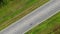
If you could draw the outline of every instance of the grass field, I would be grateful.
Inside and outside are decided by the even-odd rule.
[[[60,12],[56,14],[50,18],[43,22],[37,26],[33,28],[29,31],[24,34],[60,34]]]
[[[49,1],[50,0],[4,0],[5,4],[5,5],[0,7],[0,30],[4,29],[6,27],[11,24],[17,20],[21,18],[27,14],[31,12],[35,9],[39,7]]]

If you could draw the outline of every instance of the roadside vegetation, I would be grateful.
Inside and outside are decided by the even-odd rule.
[[[0,0],[0,8],[1,8],[9,3],[8,2],[7,0],[6,0]]]
[[[60,12],[56,14],[50,18],[40,24],[33,28],[29,31],[24,34],[60,34]]]
[[[6,4],[2,8],[0,8],[0,30],[4,29],[5,27],[9,26],[11,24],[14,22],[22,18],[23,17],[27,14],[33,11],[33,10],[41,6],[50,0],[3,0],[3,2],[2,2],[3,4]],[[2,1],[2,0],[1,0]],[[4,3],[3,2],[4,2]],[[1,4],[1,3],[0,3]]]

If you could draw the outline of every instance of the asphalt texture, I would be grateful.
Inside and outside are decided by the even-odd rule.
[[[31,29],[31,28],[36,26],[37,25],[41,23],[45,20],[57,13],[59,12],[60,8],[60,0],[51,0],[51,1],[40,7],[35,10],[21,19],[17,21],[8,27],[1,31],[0,30],[0,34],[23,34],[27,31]]]

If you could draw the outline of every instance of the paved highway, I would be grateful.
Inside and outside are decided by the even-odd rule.
[[[31,13],[27,15],[21,19],[17,21],[5,29],[1,31],[0,30],[0,34],[25,34],[23,33],[29,30],[33,27],[34,27],[43,21],[47,19],[52,16],[58,12],[60,12],[57,10],[60,10],[60,0],[51,0],[51,1],[40,7],[35,10]]]

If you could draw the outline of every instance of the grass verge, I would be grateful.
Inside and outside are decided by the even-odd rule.
[[[33,28],[29,31],[24,34],[60,34],[60,12],[56,14],[50,18],[43,22],[37,26]]]
[[[9,0],[10,2],[5,6],[0,9],[0,31],[6,27],[19,19],[20,19],[27,14],[31,12],[35,9],[39,7],[49,1],[50,0],[15,0],[11,1]]]

